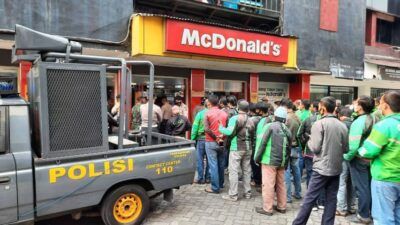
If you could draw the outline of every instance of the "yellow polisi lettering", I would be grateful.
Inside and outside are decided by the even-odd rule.
[[[89,177],[95,177],[100,176],[104,173],[102,172],[96,172],[95,169],[95,164],[93,163],[91,163],[88,165],[89,169]]]
[[[86,167],[82,165],[73,165],[75,166],[71,166],[68,170],[68,176],[70,179],[77,180],[81,179],[85,177],[87,173]]]
[[[110,170],[110,162],[109,161],[105,161],[104,164],[104,173],[105,175],[109,175],[111,173]]]
[[[115,162],[114,160],[112,164],[113,166],[112,172],[116,174],[124,172],[126,169],[125,161],[123,160],[116,160]]]
[[[51,183],[55,183],[57,182],[57,178],[64,176],[65,176],[66,172],[66,169],[62,167],[57,167],[59,168],[51,168],[49,171],[49,182]]]
[[[58,167],[49,169],[49,183],[54,184],[52,183],[57,183],[59,178],[66,176],[68,178],[72,180],[78,180],[83,179],[87,177],[89,178],[98,177],[104,175],[119,174],[125,172],[130,172],[134,171],[134,159],[130,158],[131,159],[122,159],[111,161],[106,161],[97,163],[91,163],[80,165],[73,165],[69,168],[63,167]]]
[[[134,166],[134,162],[133,159],[128,159],[128,171],[133,171]]]

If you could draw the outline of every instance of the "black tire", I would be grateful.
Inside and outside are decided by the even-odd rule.
[[[107,225],[139,225],[144,220],[147,215],[149,211],[150,201],[148,196],[145,190],[141,186],[135,185],[126,185],[118,188],[109,193],[105,198],[102,204],[101,209],[101,215],[103,222]],[[132,214],[130,213],[134,212],[132,216],[124,217],[122,213]],[[124,211],[120,214],[119,210]],[[141,206],[139,208],[139,201]]]

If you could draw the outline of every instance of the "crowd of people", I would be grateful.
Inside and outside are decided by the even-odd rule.
[[[306,224],[313,210],[324,210],[321,224],[327,225],[334,224],[335,216],[346,216],[350,214],[356,214],[352,222],[366,224],[373,222],[377,225],[400,225],[400,91],[388,91],[382,97],[375,99],[368,96],[360,96],[350,105],[343,106],[334,98],[329,96],[312,102],[306,99],[294,101],[285,98],[271,104],[265,97],[255,105],[244,100],[236,100],[235,96],[219,97],[215,95],[210,95],[204,98],[194,117],[191,133],[191,139],[196,141],[197,157],[197,174],[195,182],[199,184],[210,183],[204,191],[219,195],[226,184],[224,178],[227,171],[229,179],[229,191],[221,196],[224,200],[235,201],[252,198],[252,185],[262,193],[263,205],[254,209],[258,213],[270,216],[275,212],[286,213],[287,203],[292,203],[293,199],[302,200],[301,207],[293,224]],[[308,189],[304,192],[301,185],[303,176]],[[244,194],[239,196],[238,185],[243,184]]]
[[[172,105],[166,97],[156,98],[161,104],[153,104],[152,121],[152,131],[180,137],[187,137],[190,130],[190,139],[196,141],[197,163],[195,183],[200,184],[211,183],[204,191],[219,195],[226,184],[225,175],[229,177],[229,191],[221,196],[223,200],[235,201],[252,198],[252,186],[262,194],[263,205],[254,209],[258,213],[270,216],[275,212],[286,213],[287,203],[292,203],[293,199],[302,200],[301,207],[293,225],[306,224],[312,211],[323,210],[321,225],[334,225],[335,216],[344,216],[355,214],[352,222],[364,224],[400,225],[400,91],[388,91],[382,97],[374,99],[368,96],[361,96],[353,101],[351,105],[342,106],[339,101],[332,97],[327,97],[311,102],[306,99],[292,101],[286,98],[270,103],[267,98],[255,104],[243,100],[238,100],[233,95],[221,97],[211,94],[201,100],[201,104],[195,107],[193,114],[193,125],[188,120],[188,109],[181,96],[176,96]],[[146,96],[140,96],[132,109],[132,130],[147,130],[149,126],[148,115],[149,102]],[[111,110],[111,115],[117,122],[119,114],[119,99],[117,95],[116,104]],[[240,197],[238,189],[240,182],[243,186],[244,192]],[[306,183],[307,191],[302,190],[302,180]]]
[[[154,102],[152,105],[153,108],[151,118],[152,118],[151,129],[152,131],[174,136],[182,137],[186,137],[186,133],[192,128],[188,118],[188,108],[183,102],[183,96],[177,96],[174,98],[173,105],[168,100],[166,96],[163,96],[158,98],[154,97]],[[136,104],[132,108],[132,117],[131,130],[138,132],[143,131],[147,131],[149,127],[149,101],[147,95],[142,95],[136,99]],[[118,121],[120,105],[119,96],[116,96],[116,103],[110,111],[111,116],[113,117],[114,121]],[[158,105],[155,101],[159,101]]]

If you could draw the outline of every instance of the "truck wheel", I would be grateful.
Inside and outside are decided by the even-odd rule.
[[[101,209],[101,214],[103,221],[106,225],[137,225],[141,223],[145,218],[149,211],[150,200],[145,190],[141,186],[135,185],[128,185],[117,188],[108,194],[103,202]]]

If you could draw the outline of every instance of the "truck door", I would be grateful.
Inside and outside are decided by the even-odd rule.
[[[0,106],[0,224],[5,224],[17,221],[17,198],[16,175],[16,170],[14,158],[9,149],[8,107],[4,106]]]

